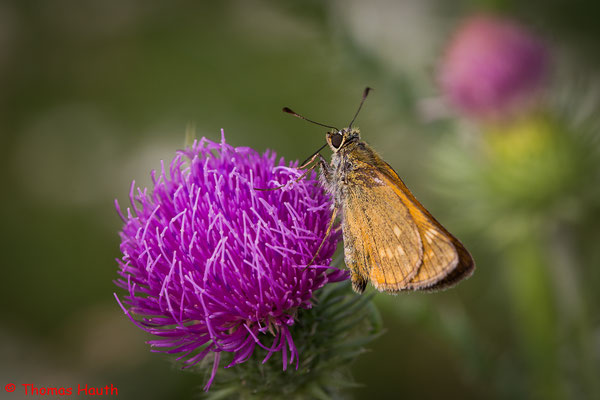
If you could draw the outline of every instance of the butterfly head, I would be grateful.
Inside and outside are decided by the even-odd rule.
[[[341,130],[335,129],[326,133],[326,138],[327,143],[333,152],[336,153],[341,149],[346,146],[356,141],[360,140],[360,131],[356,128],[345,128]]]

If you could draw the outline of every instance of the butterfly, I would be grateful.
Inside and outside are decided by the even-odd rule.
[[[360,131],[352,126],[370,90],[366,87],[357,111],[347,128],[340,129],[310,120],[286,107],[283,111],[315,124],[331,128],[326,134],[326,143],[299,168],[307,168],[305,176],[318,164],[321,170],[320,181],[334,200],[332,215],[328,230],[328,235],[337,215],[341,216],[345,264],[349,268],[353,289],[358,293],[363,293],[369,281],[377,290],[392,293],[409,290],[436,290],[450,287],[471,275],[475,267],[473,258],[460,241],[443,227],[415,197],[397,174],[368,144],[361,140]],[[319,152],[328,145],[333,152],[329,164]]]

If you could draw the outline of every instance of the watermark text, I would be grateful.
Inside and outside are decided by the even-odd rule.
[[[80,396],[118,396],[118,387],[112,384],[113,383],[103,386],[97,386],[85,384],[78,384],[75,386],[59,386],[61,387],[38,386],[32,383],[24,383],[19,386],[13,383],[9,383],[4,386],[4,390],[8,393],[18,392],[19,393],[26,396],[71,396],[75,395]]]

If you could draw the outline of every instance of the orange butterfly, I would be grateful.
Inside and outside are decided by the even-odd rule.
[[[334,199],[333,213],[328,232],[331,228],[338,212],[341,212],[345,262],[350,269],[353,288],[357,293],[363,293],[369,280],[378,290],[392,293],[404,290],[435,290],[449,287],[470,276],[475,268],[473,258],[458,239],[448,232],[417,200],[392,168],[360,138],[360,131],[352,126],[370,90],[366,87],[359,107],[349,126],[342,130],[307,119],[286,107],[284,111],[313,123],[334,129],[326,134],[326,143],[301,168],[312,164],[304,176],[318,164],[321,168],[321,181]],[[320,152],[328,144],[333,152],[330,165],[325,161]]]

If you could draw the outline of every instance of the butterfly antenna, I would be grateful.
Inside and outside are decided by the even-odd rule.
[[[285,106],[282,110],[282,111],[293,115],[299,118],[307,121],[311,123],[325,127],[334,129],[339,132],[339,129],[333,126],[328,125],[317,122],[309,119],[295,112],[289,108]]]
[[[363,93],[361,101],[359,106],[353,118],[348,127],[349,128],[351,128],[359,113],[369,93],[372,89],[373,88],[367,87],[366,87]]]

